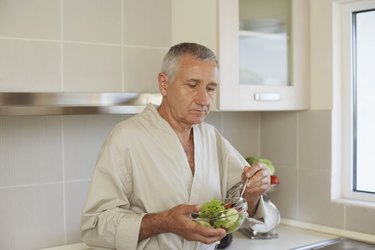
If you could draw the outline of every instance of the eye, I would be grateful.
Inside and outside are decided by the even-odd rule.
[[[185,83],[189,88],[194,89],[198,87],[199,83],[199,81],[194,79],[191,79]]]
[[[191,88],[195,88],[199,85],[196,83],[188,83],[187,85]]]
[[[207,87],[207,91],[210,92],[214,92],[215,91],[217,86],[215,85],[208,85]]]

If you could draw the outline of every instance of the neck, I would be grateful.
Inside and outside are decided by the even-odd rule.
[[[162,101],[162,104],[159,106],[158,111],[161,117],[168,122],[178,137],[181,143],[188,160],[189,165],[191,169],[193,175],[193,177],[195,172],[194,141],[192,126],[182,122],[178,122],[178,120],[174,119],[172,112],[168,108],[164,103],[164,106]]]
[[[192,129],[192,125],[191,124],[187,124],[183,122],[180,122],[173,117],[172,113],[168,107],[167,106],[167,105],[162,102],[162,104],[157,108],[158,112],[163,119],[168,122],[168,123],[179,137],[181,138],[179,139],[184,139],[189,140]]]

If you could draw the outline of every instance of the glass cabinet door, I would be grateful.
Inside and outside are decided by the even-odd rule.
[[[220,69],[220,84],[217,107],[221,110],[258,110],[296,110],[307,109],[309,102],[309,0],[218,0],[218,46]]]
[[[288,70],[290,66],[288,53],[290,50],[290,45],[288,42],[290,35],[290,11],[291,5],[290,0],[239,0],[239,83],[246,85],[289,85],[290,83]]]

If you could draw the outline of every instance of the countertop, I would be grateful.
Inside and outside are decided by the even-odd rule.
[[[278,237],[273,239],[250,239],[238,231],[233,234],[233,243],[225,250],[249,250],[247,249],[256,250],[287,250],[330,239],[338,238],[339,236],[298,228],[292,226],[282,225],[278,225],[277,231]]]
[[[317,232],[286,225],[280,224],[277,229],[278,238],[272,239],[261,239],[253,240],[248,238],[240,232],[233,233],[233,240],[230,246],[225,249],[228,250],[287,250],[306,245],[334,238],[338,238],[338,236],[324,233]],[[86,250],[91,249],[83,243],[74,244],[42,249],[45,250]]]

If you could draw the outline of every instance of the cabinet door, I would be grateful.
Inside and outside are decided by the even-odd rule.
[[[256,2],[263,4],[271,1],[243,1],[251,4],[247,6],[240,6],[240,0],[218,0],[218,36],[218,53],[220,64],[221,80],[217,108],[221,110],[296,110],[308,108],[309,98],[309,76],[308,72],[309,62],[308,35],[309,31],[308,18],[308,0],[287,0],[287,17],[288,27],[287,32],[282,32],[282,26],[278,27],[276,19],[266,19],[256,16],[257,12],[263,12],[257,7]],[[247,23],[242,20],[240,25],[240,12],[246,14],[246,8],[255,13],[254,21],[249,17]],[[246,29],[251,26],[247,31],[240,31],[240,27]],[[277,8],[276,13],[283,12]]]

